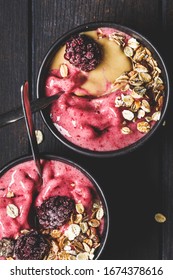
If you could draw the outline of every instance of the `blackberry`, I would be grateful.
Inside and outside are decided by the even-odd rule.
[[[13,239],[3,238],[0,241],[0,257],[11,257],[13,256],[14,246],[14,241]]]
[[[100,45],[92,38],[84,34],[79,34],[70,38],[66,43],[66,47],[64,57],[66,59],[73,65],[86,72],[90,71],[96,68],[96,66],[100,63],[102,56],[102,50]]]
[[[16,259],[23,260],[42,260],[48,253],[50,249],[50,247],[43,235],[34,230],[33,230],[28,233],[24,235],[19,236],[17,240],[14,248],[14,252]]]
[[[74,200],[68,197],[64,196],[54,196],[56,197],[51,197],[43,202],[36,210],[37,211],[37,215],[38,221],[41,227],[45,229],[53,229],[63,225],[64,224],[69,220],[71,215],[75,208],[75,205]]]

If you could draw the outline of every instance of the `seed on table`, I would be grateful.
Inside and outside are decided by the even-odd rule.
[[[161,213],[157,213],[156,215],[155,213],[155,218],[156,222],[160,223],[164,223],[166,221],[166,217],[162,214]]]
[[[35,130],[36,140],[37,140],[37,144],[41,144],[43,141],[43,134],[41,130]]]

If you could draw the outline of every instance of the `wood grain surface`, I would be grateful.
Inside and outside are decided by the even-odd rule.
[[[107,200],[110,213],[110,230],[106,245],[99,259],[173,259],[173,132],[173,121],[172,98],[171,96],[165,120],[167,125],[161,127],[145,145],[137,150],[125,156],[104,159],[92,158],[75,152],[61,143],[53,136],[44,123],[39,113],[34,113],[34,121],[36,129],[42,129],[44,136],[44,141],[39,147],[41,152],[55,154],[71,159],[79,164],[92,174],[101,187]],[[0,0],[0,114],[12,109],[21,104],[20,97],[20,86],[28,78],[30,85],[31,98],[36,99],[36,84],[39,68],[44,57],[54,41],[69,30],[81,24],[98,21],[108,21],[127,26],[137,31],[149,39],[162,55],[169,73],[171,88],[172,82],[173,43],[171,41],[171,34],[173,34],[173,1],[168,0],[69,0]],[[22,120],[0,129],[0,168],[12,160],[23,155],[30,153],[30,149],[24,121]],[[159,212],[163,213],[168,219],[163,225],[155,222],[154,215]]]

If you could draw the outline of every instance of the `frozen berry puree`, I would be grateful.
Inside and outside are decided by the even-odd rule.
[[[105,213],[101,198],[97,190],[94,182],[79,168],[68,162],[61,160],[53,160],[43,159],[41,162],[43,170],[43,181],[41,184],[36,170],[34,161],[30,160],[20,163],[12,167],[3,174],[0,179],[0,259],[17,259],[21,260],[54,259],[62,259],[66,260],[81,259],[87,260],[95,258],[96,255],[102,241],[105,224]]]
[[[90,31],[85,31],[70,37],[64,45],[59,48],[52,61],[46,78],[45,87],[45,95],[50,96],[56,94],[61,91],[64,91],[57,101],[52,104],[50,110],[50,117],[54,125],[62,136],[77,146],[92,151],[105,152],[118,150],[133,144],[146,135],[159,120],[161,116],[164,99],[164,93],[165,87],[162,76],[162,72],[153,56],[152,52],[138,40],[130,35],[113,28],[103,27]]]

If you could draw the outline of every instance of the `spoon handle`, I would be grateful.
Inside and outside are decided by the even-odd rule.
[[[29,88],[27,80],[21,88],[21,98],[23,111],[26,125],[28,135],[30,143],[32,153],[37,169],[40,178],[42,178],[42,170],[39,155],[39,151],[35,133],[32,117],[32,113],[29,98]]]
[[[24,110],[20,107],[17,108],[12,110],[8,112],[4,113],[0,115],[0,127],[2,127],[14,122],[15,122],[23,118],[24,116],[23,111]],[[60,92],[57,94],[49,97],[45,97],[37,99],[31,102],[31,109],[32,113],[34,113],[45,108],[53,102],[59,98],[59,96],[64,92]]]

